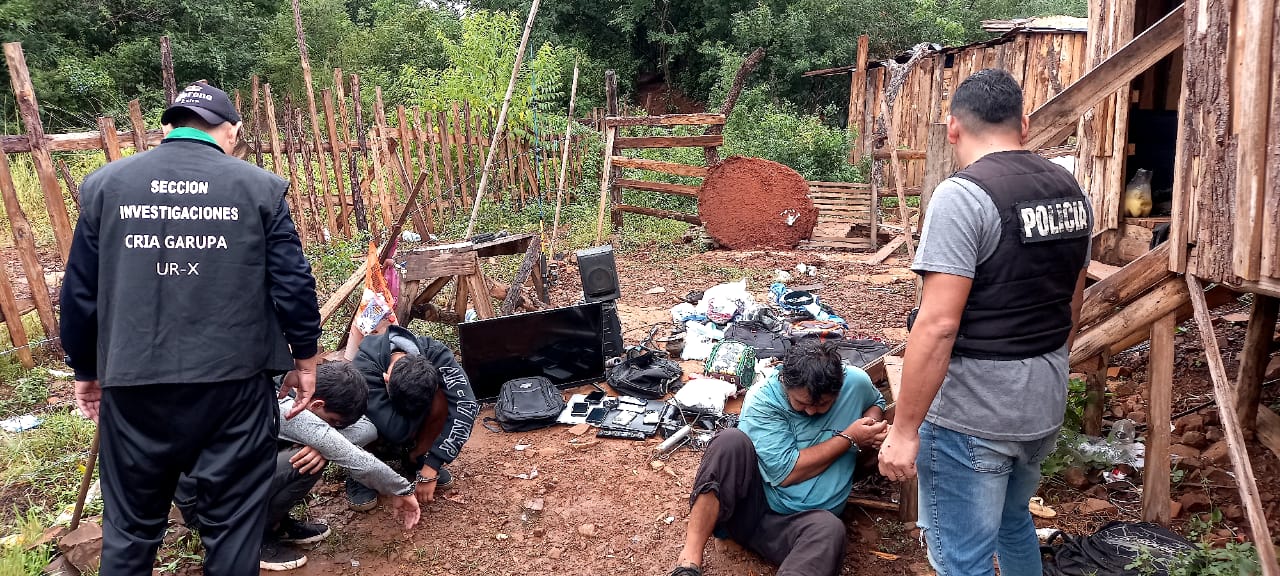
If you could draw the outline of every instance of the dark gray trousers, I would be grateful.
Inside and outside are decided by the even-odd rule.
[[[297,504],[301,502],[321,478],[322,473],[302,474],[295,468],[289,460],[302,449],[293,445],[278,450],[271,485],[270,495],[266,507],[265,538],[270,541],[272,532]],[[184,475],[179,482],[175,502],[189,527],[199,529],[199,512],[196,500],[194,479]]]
[[[694,481],[691,504],[703,493],[714,492],[719,501],[719,511],[715,528],[716,535],[727,534],[729,538],[774,564],[779,564],[778,576],[802,575],[807,576],[839,575],[847,543],[844,523],[828,510],[815,510],[786,515],[776,513],[770,509],[765,497],[763,480],[754,447],[746,434],[735,428],[720,431],[712,440],[705,452]]]
[[[100,472],[104,502],[103,549],[100,573],[106,576],[150,576],[167,523],[168,513],[181,476],[189,477],[195,506],[199,511],[201,538],[205,548],[204,573],[209,576],[256,576],[259,571],[259,556],[276,449],[278,408],[272,383],[263,375],[243,381],[209,384],[170,384],[103,388],[100,412]]]

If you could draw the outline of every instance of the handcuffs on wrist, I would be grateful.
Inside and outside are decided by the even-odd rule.
[[[836,430],[831,430],[834,436],[837,436],[843,438],[849,442],[850,446],[849,450],[858,450],[858,443],[854,438],[847,434],[842,431]]]
[[[421,472],[415,473],[415,478],[413,482],[415,488],[420,484],[427,484],[431,483],[436,482],[438,478],[437,476],[429,477],[423,477]]]

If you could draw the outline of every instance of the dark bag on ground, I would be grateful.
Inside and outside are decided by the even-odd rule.
[[[871,362],[890,353],[890,350],[887,345],[877,340],[863,339],[847,339],[836,341],[837,352],[845,363],[855,367],[862,368]]]
[[[541,429],[554,424],[566,405],[561,392],[551,381],[544,377],[536,376],[511,380],[502,385],[495,408],[495,419],[505,432],[517,432]]]
[[[750,346],[754,349],[756,358],[783,358],[792,346],[791,340],[785,335],[780,332],[771,330],[764,324],[754,321],[740,321],[734,323],[726,330],[724,339],[741,342]]]
[[[659,399],[678,388],[683,371],[678,364],[650,349],[638,347],[634,347],[629,349],[620,361],[607,372],[607,383],[619,393],[645,399]]]
[[[1135,576],[1150,574],[1161,576],[1168,576],[1167,562],[1179,554],[1196,549],[1193,544],[1178,534],[1152,523],[1133,523],[1116,521],[1106,524],[1092,535],[1075,537],[1056,531],[1041,549],[1043,560],[1043,575],[1048,576],[1079,576],[1094,575]],[[1145,552],[1152,560],[1154,572],[1126,568]]]

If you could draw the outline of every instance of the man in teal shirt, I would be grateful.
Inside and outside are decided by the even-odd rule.
[[[838,575],[846,544],[844,524],[838,517],[851,490],[859,448],[877,448],[888,432],[883,418],[884,400],[864,371],[843,364],[834,343],[805,341],[789,352],[780,371],[752,388],[746,396],[738,428],[721,431],[708,446],[695,479],[685,545],[671,576],[700,576],[704,547],[711,534],[728,537],[779,566],[778,575]]]

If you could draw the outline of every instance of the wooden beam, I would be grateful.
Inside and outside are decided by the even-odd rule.
[[[1275,455],[1280,456],[1280,415],[1278,415],[1268,407],[1264,405],[1260,405],[1257,410],[1257,425],[1256,434],[1259,442],[1272,451]]]
[[[416,252],[405,255],[406,265],[404,278],[408,280],[423,280],[451,276],[466,276],[475,274],[478,266],[478,259],[476,254],[472,249],[464,252],[440,252],[434,251]]]
[[[1150,335],[1149,327],[1143,326],[1137,328],[1127,336],[1110,344],[1106,353],[1107,356],[1114,356],[1148,340]],[[1239,295],[1223,286],[1219,285],[1207,291],[1205,297],[1211,310],[1237,301]],[[1193,310],[1189,300],[1175,311],[1176,322],[1179,326],[1184,322],[1193,318]]]
[[[352,274],[329,298],[321,307],[321,327],[325,324],[364,280],[367,270],[367,261],[362,261],[358,268]]]
[[[116,161],[122,158],[122,154],[117,136],[114,119],[110,117],[99,117],[97,120],[100,130],[99,131],[102,136],[101,145],[104,153],[108,162]]]
[[[522,294],[521,289],[527,281],[534,268],[538,263],[541,252],[541,239],[535,236],[530,243],[520,266],[503,300],[499,310],[501,315],[510,315],[520,302]]]
[[[696,136],[658,136],[617,138],[615,142],[615,149],[666,148],[689,147],[717,147],[723,145],[723,135],[698,135]]]
[[[72,240],[72,228],[64,200],[61,187],[58,181],[50,152],[47,146],[45,134],[39,114],[39,106],[20,42],[12,42],[2,45],[9,70],[12,89],[16,99],[19,112],[26,130],[32,161],[42,190],[60,261],[66,263]]]
[[[1280,308],[1280,300],[1261,294],[1254,294],[1252,308],[1242,352],[1243,356],[1240,363],[1236,388],[1237,394],[1237,409],[1241,425],[1245,438],[1251,438],[1257,426],[1258,407],[1261,396],[1261,387],[1270,355],[1272,341],[1277,321],[1277,313]]]
[[[1187,275],[1185,279],[1187,290],[1190,294],[1197,324],[1200,331],[1214,389],[1214,396],[1231,458],[1232,465],[1241,500],[1244,505],[1252,539],[1258,552],[1260,565],[1264,576],[1280,576],[1280,566],[1277,562],[1275,550],[1259,495],[1257,485],[1235,407],[1235,392],[1226,374],[1209,310],[1200,281],[1194,275]]]
[[[1175,357],[1174,332],[1177,326],[1175,314],[1171,313],[1162,317],[1154,323],[1150,331],[1151,345],[1148,362],[1149,408],[1142,496],[1143,520],[1168,526],[1170,522],[1170,461],[1169,457],[1173,375]]]
[[[700,188],[699,186],[684,185],[628,179],[619,179],[615,181],[615,185],[619,187],[647,191],[658,192],[695,198],[697,198]]]
[[[1123,267],[1085,290],[1083,303],[1079,319],[1079,326],[1092,325],[1112,313],[1116,307],[1124,305],[1156,284],[1172,275],[1168,268],[1169,243],[1163,243],[1143,256]]]
[[[882,263],[899,248],[906,242],[907,238],[905,234],[900,234],[888,242],[873,255],[863,261],[864,264],[873,265],[878,265]]]
[[[709,172],[708,168],[671,162],[638,158],[631,158],[614,155],[611,161],[611,166],[621,168],[630,168],[647,170],[688,177],[706,177]]]
[[[1116,313],[1078,334],[1074,341],[1070,354],[1070,364],[1074,366],[1107,350],[1110,344],[1168,314],[1187,302],[1188,296],[1185,284],[1174,277],[1166,280],[1141,298],[1135,301]]]
[[[1170,13],[1036,110],[1030,116],[1030,129],[1025,144],[1026,148],[1034,150],[1054,144],[1051,139],[1066,127],[1072,125],[1090,108],[1103,98],[1114,93],[1138,75],[1171,53],[1184,43],[1184,6],[1180,5]]]
[[[921,150],[893,149],[895,150],[878,150],[873,153],[872,158],[879,160],[884,160],[891,159],[896,151],[897,160],[922,160],[927,158],[927,151]]]
[[[859,161],[865,153],[863,132],[867,131],[862,122],[864,114],[867,73],[867,64],[869,52],[869,35],[863,34],[858,38],[856,67],[851,77],[847,129],[851,132],[850,136],[852,143],[849,160],[851,164]]]
[[[129,102],[129,113],[132,130],[132,140],[134,148],[136,152],[141,152],[147,150],[147,131],[145,127],[145,122],[138,98]]]
[[[28,346],[29,342],[25,327],[22,320],[22,313],[13,291],[13,284],[6,266],[0,266],[0,317],[4,322],[10,337],[10,345],[15,348],[15,352],[22,366],[29,369],[35,366],[34,358]]]
[[[623,204],[616,207],[621,212],[631,213],[654,217],[681,221],[696,225],[702,223],[698,215],[666,210],[627,205]]]
[[[610,202],[610,190],[613,184],[614,171],[613,166],[613,154],[617,131],[617,127],[609,126],[605,128],[604,164],[602,169],[597,221],[596,244],[601,244],[603,237],[604,218],[606,211],[606,207]],[[611,210],[613,214],[618,214],[616,203]]]
[[[706,125],[723,125],[725,121],[725,115],[716,113],[698,113],[696,114],[677,114],[654,116],[631,117],[623,116],[609,116],[604,119],[605,127],[648,126]]]
[[[1232,241],[1232,267],[1236,275],[1246,280],[1258,280],[1261,268],[1267,188],[1268,131],[1280,129],[1267,120],[1270,112],[1272,73],[1272,37],[1276,7],[1275,0],[1237,2],[1238,17],[1231,22],[1237,58],[1231,76],[1237,89],[1232,91],[1231,108],[1237,120],[1236,151],[1234,234]]]
[[[1122,267],[1105,264],[1096,260],[1091,260],[1087,268],[1087,274],[1088,278],[1097,281],[1102,280],[1114,274],[1122,269]]]
[[[55,315],[50,292],[44,277],[44,267],[40,261],[31,225],[20,203],[18,193],[12,177],[11,169],[7,154],[0,150],[0,197],[3,201],[6,216],[9,222],[12,236],[24,273],[28,280],[28,287],[47,339],[58,336],[60,327]]]

